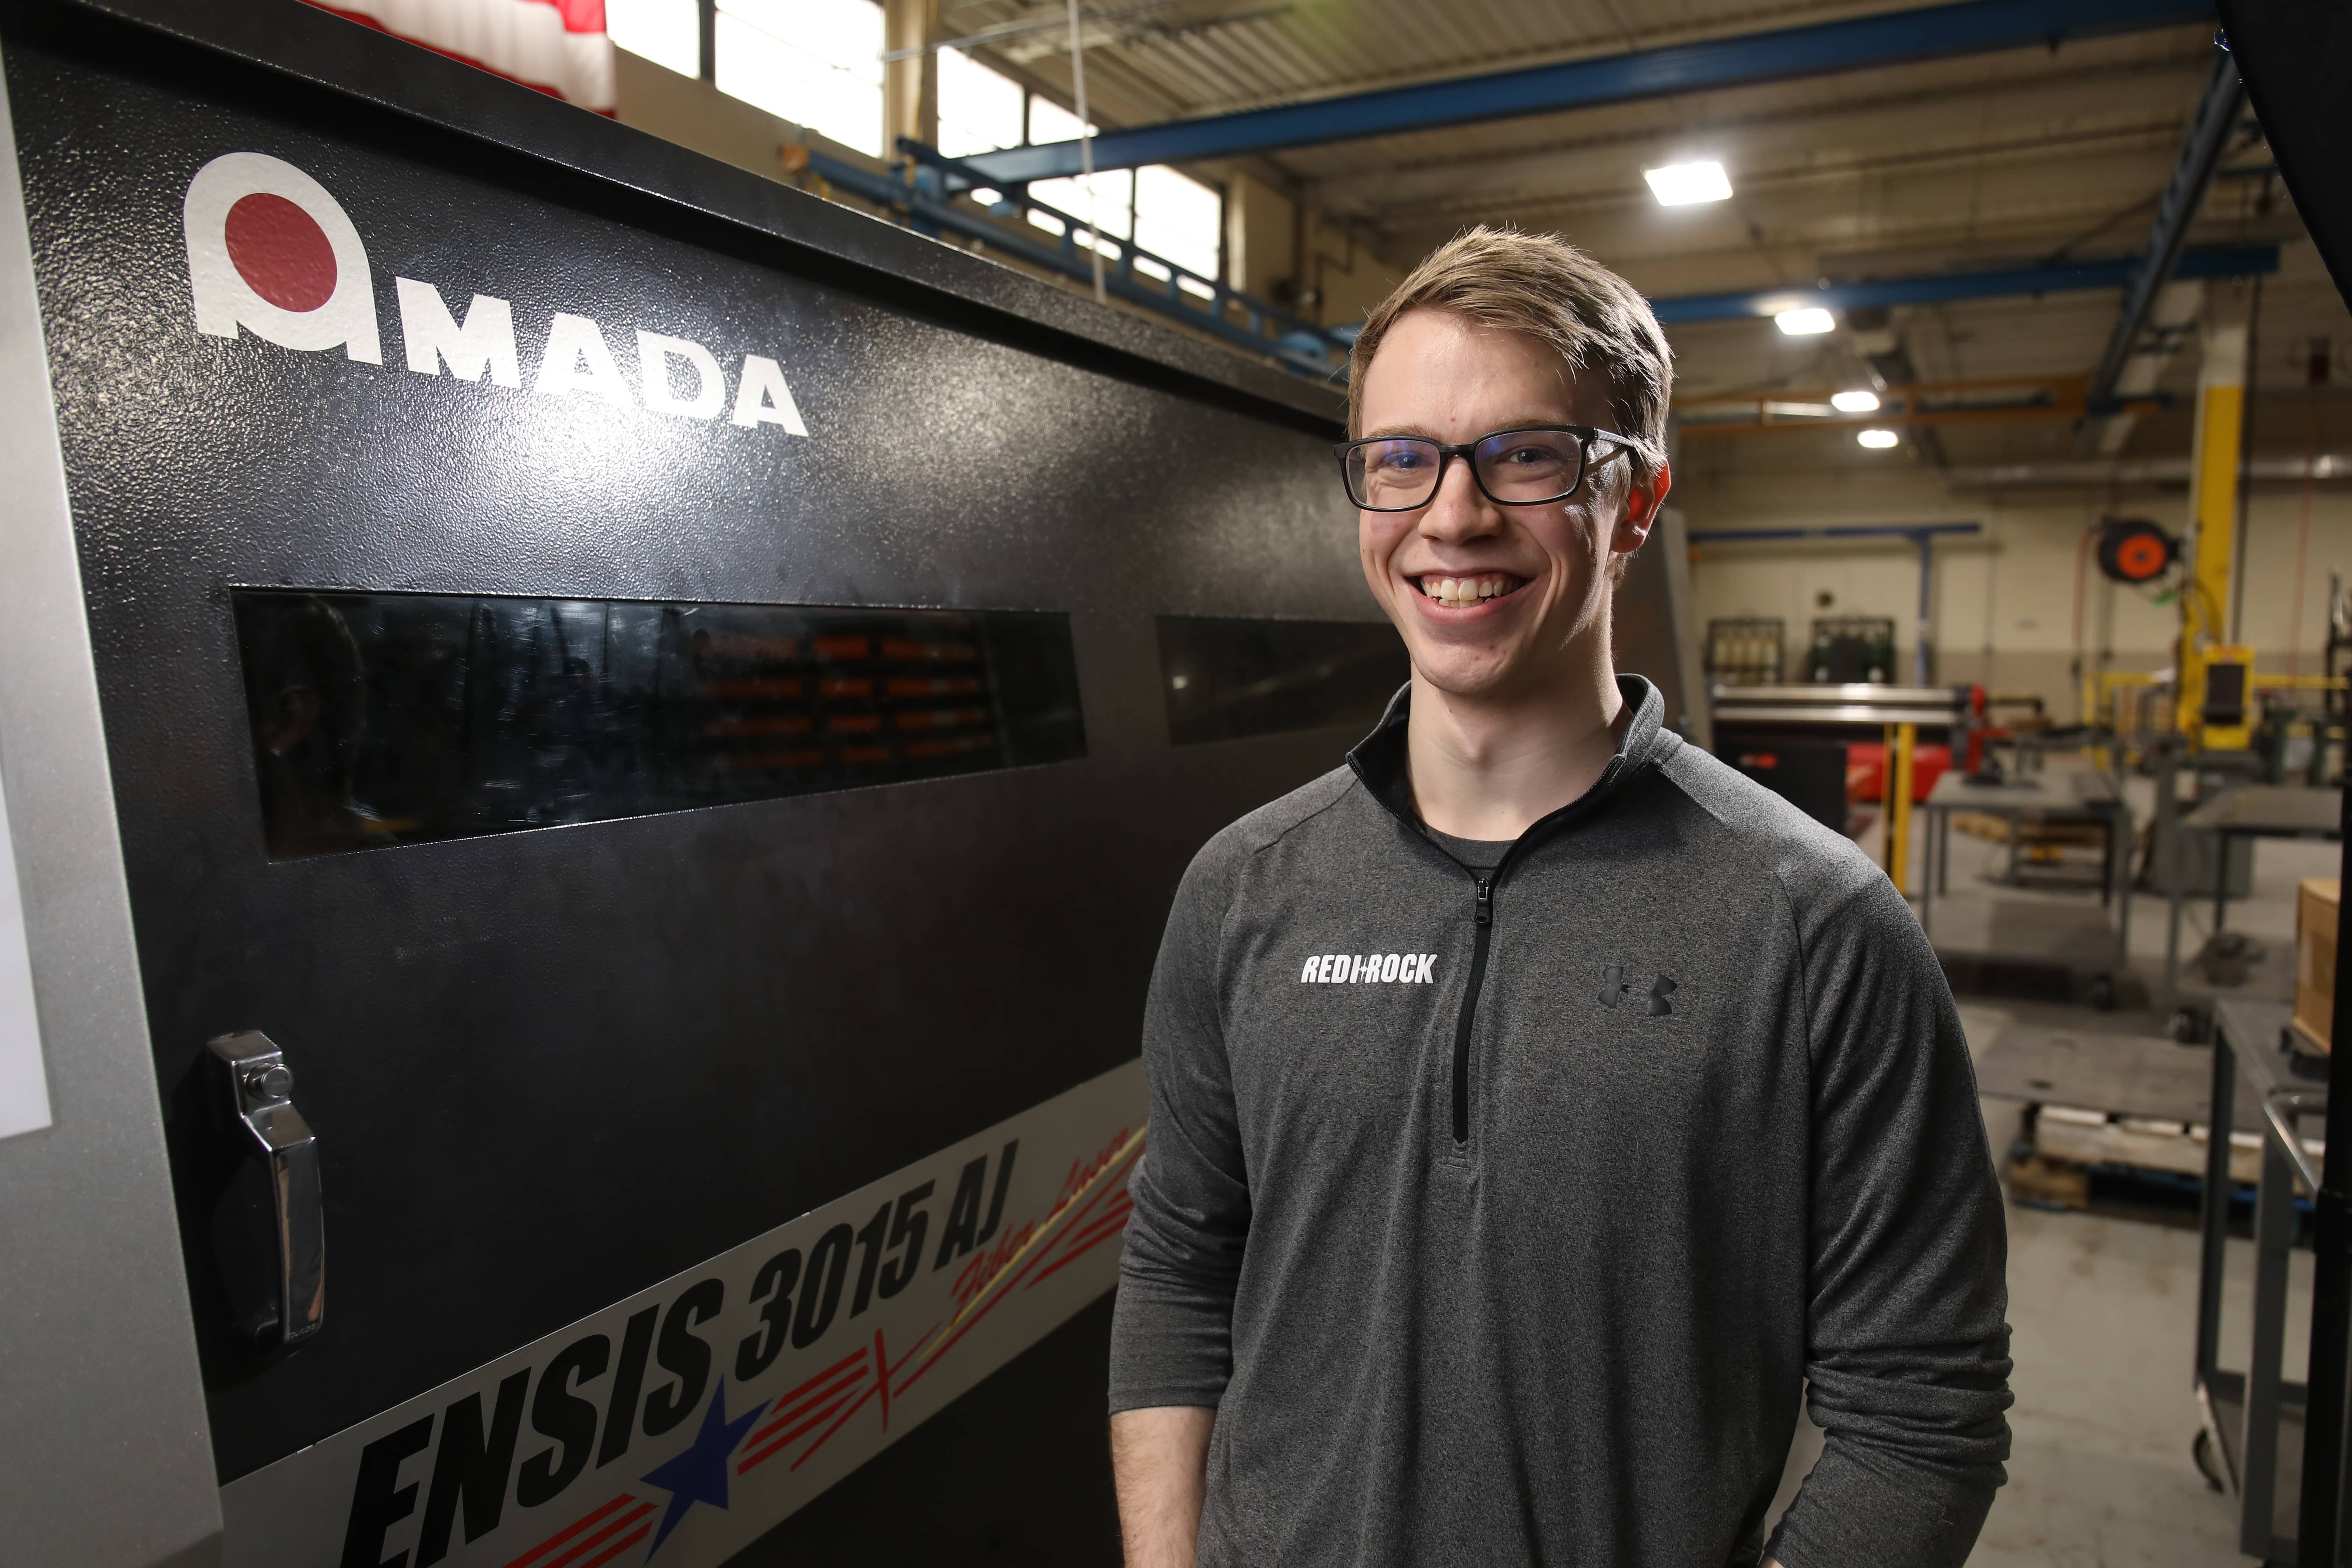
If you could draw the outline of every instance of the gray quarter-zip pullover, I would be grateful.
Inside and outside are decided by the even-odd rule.
[[[1769,1546],[1790,1568],[1958,1568],[1977,1536],[2008,1453],[2003,1221],[1960,1025],[1933,952],[1899,894],[1856,847],[1661,728],[1655,689],[1622,679],[1633,718],[1601,783],[1515,842],[1490,870],[1466,868],[1418,824],[1404,775],[1405,694],[1342,768],[1233,824],[1200,852],[1181,885],[1158,961],[1144,1031],[1152,1115],[1125,1247],[1112,1349],[1110,1407],[1215,1406],[1199,1562],[1206,1568],[1319,1564],[1689,1568],[1754,1562],[1805,1385],[1827,1447]]]

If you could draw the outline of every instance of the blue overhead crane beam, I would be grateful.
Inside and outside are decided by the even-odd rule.
[[[2129,282],[2115,330],[2091,380],[2091,397],[2095,404],[2111,398],[2160,289],[2179,272],[2178,262],[2189,231],[2246,99],[2234,59],[2218,50],[2209,80],[2154,219],[2138,266]],[[2094,445],[2096,432],[2085,426],[2083,446]]]
[[[2067,39],[2213,21],[2214,8],[2203,0],[1966,0],[1958,4],[1890,13],[1213,116],[1106,132],[1093,138],[1092,166],[1108,170],[1224,157],[2007,49],[2054,46]],[[1078,141],[1001,149],[964,160],[998,185],[1076,175],[1082,171]]]
[[[1937,274],[1848,283],[1660,299],[1650,301],[1659,321],[1668,325],[1718,320],[1775,316],[1785,310],[1811,307],[1843,310],[1871,307],[1908,306],[2123,287],[2132,281],[2141,258],[2134,256],[2031,268]],[[2210,247],[2181,253],[2172,276],[2184,279],[2239,278],[2276,273],[2280,251],[2275,245]]]

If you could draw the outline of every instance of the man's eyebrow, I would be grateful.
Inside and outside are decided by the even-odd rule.
[[[1541,415],[1513,419],[1494,426],[1474,439],[1494,433],[1519,429],[1575,427],[1579,422],[1562,419],[1554,415]],[[1371,439],[1412,437],[1433,440],[1440,439],[1426,427],[1406,423],[1378,427],[1365,431],[1358,439]]]

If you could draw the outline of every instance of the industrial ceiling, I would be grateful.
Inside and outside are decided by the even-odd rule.
[[[2129,258],[2141,250],[2216,60],[2214,24],[2177,5],[2075,5],[2096,23],[2043,41],[1990,50],[1955,40],[1988,6],[1903,7],[1619,0],[1143,0],[1087,6],[1086,60],[1093,114],[1106,133],[1298,103],[1345,107],[1368,93],[1433,82],[1479,83],[1496,74],[1569,61],[1675,62],[1685,46],[1787,60],[1777,79],[1583,103],[1572,109],[1296,143],[1193,163],[1210,175],[1244,170],[1346,226],[1386,262],[1400,267],[1474,221],[1558,230],[1661,300],[1879,279],[1914,279]],[[1755,316],[1673,323],[1685,404],[1876,383],[2088,375],[2115,331],[2122,290],[2113,285],[1843,311],[1833,333],[1790,338]],[[2256,446],[2301,448],[2323,429],[2334,395],[2309,384],[2313,338],[2343,339],[2347,323],[2247,113],[2231,127],[2215,175],[2187,232],[2187,247],[2278,246],[2278,269],[2258,285]],[[2187,446],[2184,413],[2147,411],[2084,446],[2067,421],[2046,418],[1947,426],[1909,446],[1921,462],[1964,470],[2025,460],[2179,454]],[[1070,61],[1062,5],[944,0],[940,28],[950,38],[1032,22],[973,50],[982,60],[1066,98]],[[2194,384],[2196,321],[2257,305],[2248,279],[2177,284],[2159,297],[2125,390],[2178,395]],[[1708,437],[1701,461],[1788,464],[1857,459],[1850,430]],[[1720,159],[1736,193],[1726,202],[1667,208],[1652,199],[1643,171],[1695,156]],[[1814,39],[1863,18],[1906,29],[1917,47],[1878,45],[1883,59],[1853,68]]]

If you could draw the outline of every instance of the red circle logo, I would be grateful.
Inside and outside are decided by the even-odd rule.
[[[2138,532],[2126,537],[2115,550],[2116,563],[2125,576],[2133,581],[2144,581],[2157,576],[2167,566],[2167,552],[2161,540],[2149,533]]]
[[[327,303],[334,292],[338,271],[331,244],[317,221],[294,202],[274,194],[253,193],[236,201],[226,215],[225,237],[229,258],[241,278],[262,300],[290,312],[310,312]]]

